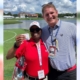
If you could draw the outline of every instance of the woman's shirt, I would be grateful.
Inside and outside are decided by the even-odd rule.
[[[40,70],[44,70],[44,74],[47,75],[48,73],[48,52],[42,40],[40,40],[40,46],[41,52],[42,66],[40,66],[39,57],[37,47],[35,43],[31,38],[30,40],[26,41],[24,41],[16,51],[15,56],[18,58],[22,56],[24,56],[26,60],[27,66],[26,68],[26,72],[29,76],[33,77],[37,77],[38,75],[38,71]]]

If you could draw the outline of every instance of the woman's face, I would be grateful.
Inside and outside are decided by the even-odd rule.
[[[40,39],[41,35],[41,29],[38,27],[34,25],[34,27],[33,25],[30,29],[31,37],[35,40],[36,40]]]

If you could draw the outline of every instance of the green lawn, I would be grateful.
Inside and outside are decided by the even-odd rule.
[[[77,19],[80,19],[80,13],[77,13]]]
[[[16,58],[15,60],[15,58],[8,60],[6,60],[6,55],[8,50],[13,46],[15,39],[14,37],[16,33],[17,35],[20,34],[29,33],[29,31],[28,30],[18,29],[11,29],[9,30],[4,30],[4,80],[11,80],[14,66]]]
[[[11,24],[22,23],[20,20],[16,20],[9,19],[5,20],[2,22],[5,24]]]
[[[29,17],[31,18],[19,18],[15,19],[17,18],[11,19],[4,19],[3,22],[5,24],[12,24],[21,23],[20,19],[21,20],[42,20],[44,18],[33,18]]]
[[[4,53],[3,52],[3,47],[4,46],[0,45],[0,54]]]

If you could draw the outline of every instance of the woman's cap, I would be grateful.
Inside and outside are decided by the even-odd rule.
[[[35,21],[34,21],[31,23],[29,28],[30,28],[35,25],[36,26],[39,28],[41,28],[39,22]]]

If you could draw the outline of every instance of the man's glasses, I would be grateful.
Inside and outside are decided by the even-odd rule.
[[[43,7],[48,4],[52,4],[54,3],[50,2],[46,4],[41,5],[43,6],[41,7]]]
[[[30,32],[38,32],[42,29],[39,28],[30,28]]]

